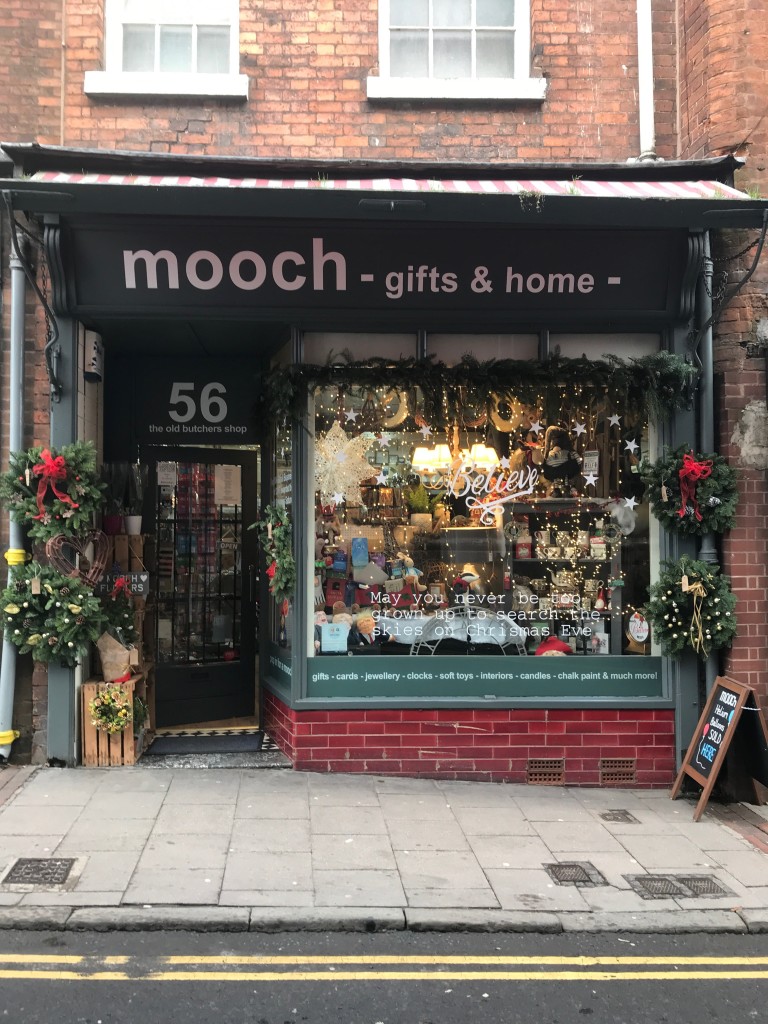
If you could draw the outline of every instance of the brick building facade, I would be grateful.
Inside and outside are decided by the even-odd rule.
[[[494,177],[499,168],[546,167],[553,178],[557,166],[625,164],[641,155],[636,4],[620,0],[569,2],[530,0],[530,80],[546,84],[534,98],[381,98],[368,81],[382,70],[377,0],[249,2],[240,3],[237,72],[247,78],[247,98],[118,94],[91,76],[107,69],[104,0],[8,1],[0,12],[0,138],[5,142],[89,150],[220,159],[218,174],[245,156],[280,168],[281,175],[318,161],[369,165],[371,175],[424,165],[476,167],[476,178]],[[766,191],[768,127],[759,114],[768,102],[768,3],[764,0],[652,0],[654,149],[659,162],[702,160],[730,153],[747,159],[736,175],[735,186],[758,194]],[[768,698],[768,642],[764,628],[768,566],[768,421],[763,347],[768,345],[765,258],[742,290],[717,311],[717,300],[736,288],[754,256],[756,231],[713,233],[715,325],[716,446],[738,470],[741,496],[738,525],[723,541],[722,559],[739,599],[739,635],[721,668]],[[470,751],[457,738],[459,717],[448,712],[394,713],[402,728],[383,729],[388,712],[315,712],[285,736],[298,766],[328,768],[365,760],[353,739],[365,727],[370,738],[385,732],[391,744],[407,748],[418,724],[421,746],[443,715],[454,735],[438,748],[429,770],[517,778],[525,758],[552,756],[553,749],[571,758],[573,782],[597,782],[596,760],[620,755],[637,758],[662,735],[668,738],[659,759],[645,758],[638,782],[663,783],[671,773],[670,711],[641,712],[620,726],[637,740],[630,756],[605,726],[587,767],[578,754],[600,712],[549,713],[547,732],[538,730],[539,713],[493,712],[494,732],[521,730],[529,739],[520,758],[474,736]],[[44,317],[30,297],[27,330],[27,444],[48,441],[49,392],[41,354],[47,331]],[[31,734],[38,736],[36,758],[44,756],[45,680],[25,683],[23,671],[16,694],[24,735],[17,749],[29,751]],[[3,304],[0,337],[6,367],[8,340],[7,216],[3,210]],[[267,710],[277,735],[296,713],[269,697]],[[369,767],[385,771],[384,760],[369,746]],[[8,383],[2,373],[2,426],[5,430]],[[47,276],[38,252],[32,255],[43,287]],[[338,745],[348,751],[337,766],[331,750]],[[402,754],[398,771],[414,770]],[[557,742],[572,733],[579,742]]]

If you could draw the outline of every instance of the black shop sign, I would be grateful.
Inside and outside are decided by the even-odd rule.
[[[219,359],[162,358],[113,356],[108,360],[105,384],[105,461],[117,461],[134,459],[138,445],[244,445],[257,443],[255,408],[259,393],[258,361],[230,357]]]
[[[61,239],[68,272],[67,302],[72,312],[82,314],[100,312],[135,314],[182,312],[210,317],[234,312],[258,318],[290,312],[299,319],[321,311],[472,313],[516,319],[566,314],[575,318],[606,314],[668,318],[679,314],[680,290],[687,257],[687,232],[675,230],[552,229],[491,225],[480,228],[463,224],[295,223],[260,221],[219,222],[134,218],[129,221],[69,222]]]

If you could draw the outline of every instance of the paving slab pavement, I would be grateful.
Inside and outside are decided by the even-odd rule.
[[[577,931],[764,932],[768,930],[768,810],[757,806],[711,804],[699,824],[692,821],[694,801],[686,797],[673,802],[665,791],[530,786],[242,769],[71,769],[7,767],[0,775],[0,928],[132,930],[159,928],[222,931],[336,930]],[[75,865],[65,882],[4,880],[19,858],[74,859]]]

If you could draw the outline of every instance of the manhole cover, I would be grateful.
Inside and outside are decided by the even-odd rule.
[[[697,876],[673,876],[679,884],[689,890],[692,896],[705,897],[724,897],[732,894],[711,876],[701,875]]]
[[[601,819],[608,822],[633,824],[640,823],[638,819],[632,815],[629,811],[622,809],[613,809],[599,815]]]
[[[598,870],[590,862],[559,862],[544,865],[545,869],[555,883],[561,885],[573,885],[585,887],[597,886],[606,884],[605,880]]]
[[[40,885],[45,886],[60,885],[65,884],[76,859],[52,858],[19,858],[12,867],[3,880],[3,884]]]
[[[668,876],[662,875],[624,875],[625,878],[636,893],[645,899],[659,899],[689,895],[678,883]]]

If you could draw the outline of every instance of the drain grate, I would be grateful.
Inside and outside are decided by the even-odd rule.
[[[600,785],[634,784],[636,780],[636,762],[634,758],[619,758],[605,759],[599,761],[600,779]]]
[[[663,875],[624,875],[634,891],[644,899],[658,899],[686,896],[685,890],[669,876]]]
[[[593,887],[607,884],[601,873],[589,862],[560,862],[542,865],[554,882],[559,885],[575,885],[579,887]]]
[[[640,824],[639,820],[628,811],[623,809],[613,809],[599,815],[602,820],[615,823]]]
[[[705,897],[722,897],[731,895],[731,892],[711,876],[703,875],[689,875],[685,876],[674,876],[675,880],[682,886],[690,890],[692,896]]]
[[[4,885],[11,884],[49,886],[62,885],[66,882],[76,859],[52,858],[18,858],[2,881]]]
[[[547,785],[558,786],[564,784],[565,765],[563,759],[541,759],[530,759],[527,763],[527,782],[532,785]]]
[[[730,896],[734,894],[712,876],[703,875],[624,875],[625,878],[636,893],[644,899],[687,898],[707,897],[714,898]]]

